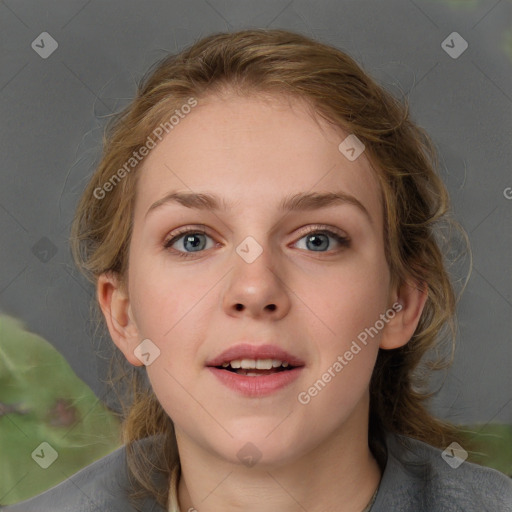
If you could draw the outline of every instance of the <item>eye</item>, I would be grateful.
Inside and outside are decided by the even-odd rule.
[[[189,257],[189,254],[193,252],[199,252],[206,249],[205,245],[204,238],[210,238],[203,229],[184,229],[173,235],[175,236],[164,242],[164,249],[171,249],[173,245],[177,244],[181,248],[185,247],[185,252],[178,249],[172,249],[181,257]]]
[[[298,244],[301,240],[306,239],[306,248],[311,249],[315,252],[327,252],[329,245],[329,238],[333,239],[342,247],[350,247],[350,242],[349,238],[341,235],[329,229],[319,229],[319,227],[313,227],[308,230],[304,236],[302,236],[296,244]]]

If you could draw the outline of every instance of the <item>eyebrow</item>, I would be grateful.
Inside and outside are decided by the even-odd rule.
[[[341,191],[336,192],[304,192],[291,195],[286,197],[279,203],[278,207],[281,212],[302,211],[311,211],[328,207],[347,204],[355,206],[366,216],[370,223],[374,223],[368,211],[365,207],[358,199],[351,195]],[[174,191],[169,193],[151,205],[146,213],[146,218],[150,212],[166,204],[178,203],[187,208],[210,211],[226,211],[233,207],[223,199],[213,194],[205,193],[179,192]]]

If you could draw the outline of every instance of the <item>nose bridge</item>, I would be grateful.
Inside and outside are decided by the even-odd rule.
[[[260,234],[255,236],[251,235],[246,236],[241,242],[236,245],[233,257],[235,266],[235,273],[239,275],[242,274],[248,277],[253,276],[258,279],[262,279],[268,273],[273,274],[270,269],[274,267],[276,263],[272,258],[273,252],[271,248],[271,241],[268,236]]]
[[[235,216],[238,218],[234,230],[231,234],[234,238],[235,250],[237,256],[246,264],[252,265],[256,262],[270,266],[272,265],[271,257],[272,253],[273,234],[271,226],[277,221],[269,211],[260,211],[262,201],[251,201],[251,203],[245,203]]]

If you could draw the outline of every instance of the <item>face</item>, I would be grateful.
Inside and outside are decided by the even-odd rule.
[[[302,103],[278,98],[252,97],[206,98],[153,149],[140,168],[129,257],[128,288],[129,314],[137,333],[124,350],[130,361],[136,361],[130,352],[144,339],[151,339],[147,370],[153,389],[166,412],[174,421],[179,443],[197,446],[229,462],[240,463],[239,450],[249,442],[258,449],[261,464],[294,460],[347,429],[367,428],[368,387],[383,331],[387,328],[383,318],[397,297],[391,289],[389,272],[384,253],[382,204],[378,184],[364,152],[352,162],[337,147],[349,135],[313,119]],[[288,369],[247,371],[252,375],[241,375],[221,366],[221,361],[245,358],[290,360]],[[163,198],[175,192],[216,195],[219,209],[199,208]],[[281,209],[281,203],[299,194],[322,194],[336,192],[346,199],[328,203],[302,201],[308,209]],[[234,352],[221,356],[224,351],[244,343],[257,352]],[[259,351],[264,344],[287,353]]]

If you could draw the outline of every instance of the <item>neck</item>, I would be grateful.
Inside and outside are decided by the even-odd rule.
[[[366,413],[365,429],[361,427],[359,422],[353,422],[353,426],[345,425],[313,450],[288,463],[261,468],[257,465],[252,467],[235,465],[196,447],[193,443],[187,445],[185,450],[180,450],[181,466],[181,476],[178,486],[178,493],[181,512],[195,510],[199,512],[222,511],[260,511],[264,505],[265,509],[286,512],[308,511],[315,512],[334,510],[341,512],[362,512],[370,501],[380,482],[381,471],[368,446],[368,418]]]

